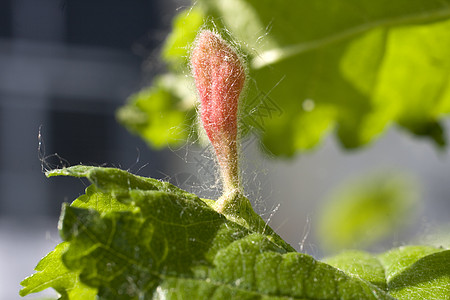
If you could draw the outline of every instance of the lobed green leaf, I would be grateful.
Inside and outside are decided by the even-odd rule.
[[[23,281],[22,295],[52,287],[61,294],[62,298],[77,299],[93,299],[96,294],[101,299],[118,299],[157,298],[173,299],[194,297],[199,298],[223,299],[230,296],[245,299],[315,299],[319,297],[326,299],[361,297],[369,299],[390,299],[387,295],[371,284],[351,277],[325,264],[318,262],[308,255],[292,252],[290,247],[275,234],[269,234],[269,227],[259,228],[259,219],[250,214],[241,219],[234,215],[236,223],[226,216],[218,213],[204,201],[165,182],[133,175],[119,169],[80,166],[47,172],[47,176],[60,176],[87,177],[93,184],[86,189],[86,193],[69,205],[64,205],[59,226],[64,242],[39,263],[35,274]]]

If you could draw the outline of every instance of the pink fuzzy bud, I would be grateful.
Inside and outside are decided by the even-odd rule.
[[[204,30],[198,34],[191,57],[192,70],[201,103],[201,119],[207,135],[213,146],[216,153],[221,171],[224,188],[225,192],[239,188],[238,152],[237,151],[237,118],[239,97],[244,85],[246,75],[244,67],[237,53],[220,37],[216,34],[208,30]]]

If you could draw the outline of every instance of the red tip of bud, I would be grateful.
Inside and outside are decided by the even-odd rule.
[[[222,175],[226,191],[230,185],[235,188],[239,185],[237,161],[237,117],[239,97],[244,85],[245,79],[245,70],[241,61],[236,53],[224,40],[214,33],[205,29],[197,37],[191,57],[191,62],[193,74],[200,98],[201,106],[201,117],[206,133],[214,148],[222,171]]]

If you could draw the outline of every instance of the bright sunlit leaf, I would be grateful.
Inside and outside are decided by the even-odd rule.
[[[394,299],[390,294],[403,299],[417,295],[426,295],[425,299],[447,299],[440,296],[448,294],[448,250],[426,247],[399,248],[377,256],[362,252],[354,252],[328,259],[329,264],[318,261],[308,255],[293,251],[267,227],[259,228],[251,224],[259,224],[259,215],[249,215],[237,223],[213,210],[209,205],[212,201],[205,201],[168,183],[148,178],[133,175],[121,170],[110,168],[77,166],[48,172],[47,176],[60,176],[87,177],[92,184],[72,205],[64,204],[59,227],[64,242],[42,259],[36,268],[37,272],[23,281],[22,296],[52,287],[66,299],[182,299],[383,299]]]

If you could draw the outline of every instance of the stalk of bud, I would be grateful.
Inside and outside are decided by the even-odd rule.
[[[295,251],[292,247],[283,241],[252,208],[250,201],[243,195],[240,184],[238,162],[237,127],[238,101],[245,82],[245,69],[236,52],[221,38],[216,34],[205,29],[198,34],[191,56],[191,63],[192,71],[199,94],[201,105],[200,109],[202,122],[208,137],[215,151],[219,165],[224,189],[223,194],[211,207],[228,219],[249,229],[263,234],[275,243],[280,244],[289,251]]]
[[[237,53],[218,35],[208,30],[203,30],[198,35],[191,56],[191,64],[193,74],[200,99],[201,119],[207,135],[215,151],[219,165],[225,194],[240,189],[240,185],[238,161],[237,128],[237,118],[239,97],[244,85],[246,75],[244,67]]]

